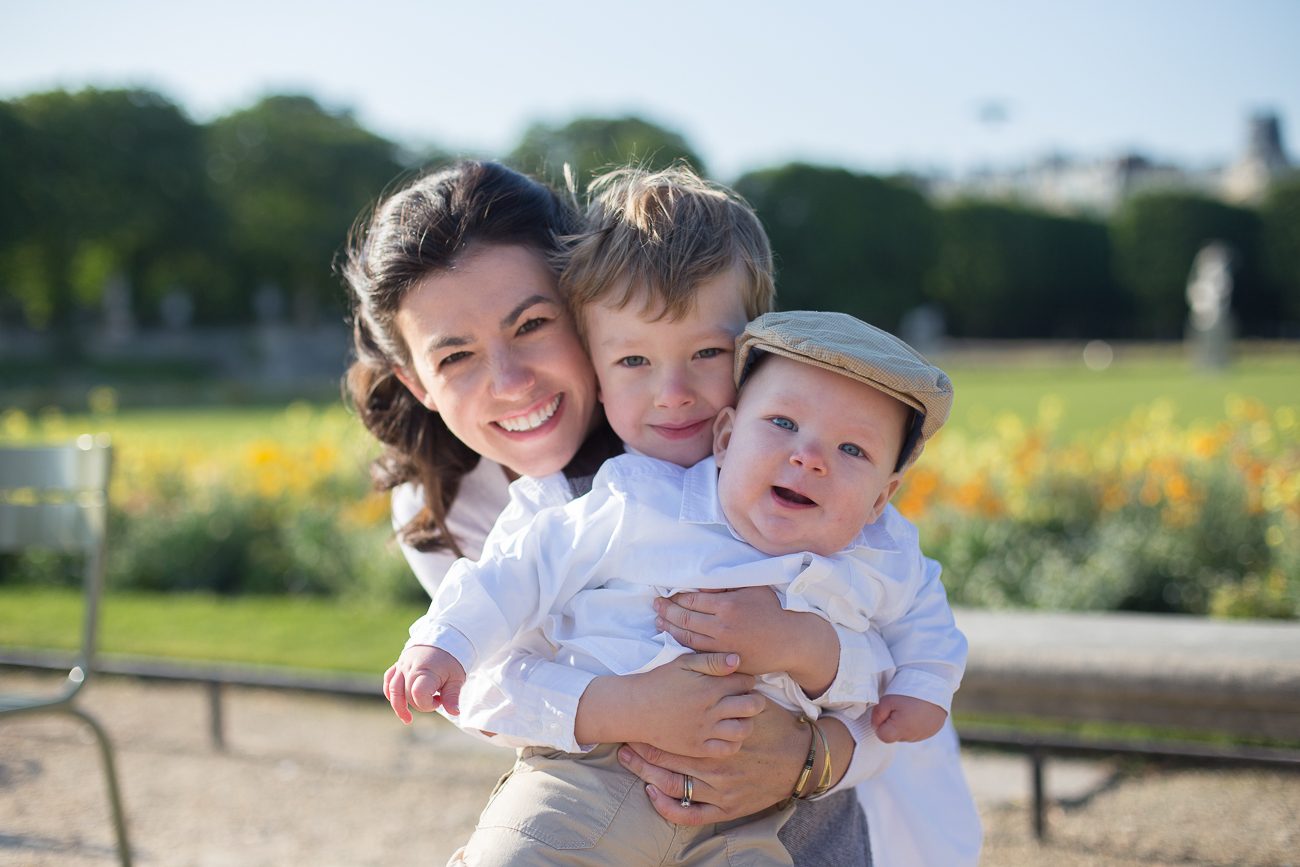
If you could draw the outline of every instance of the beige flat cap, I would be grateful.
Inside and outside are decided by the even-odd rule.
[[[846,314],[809,311],[785,311],[765,314],[752,321],[737,339],[734,363],[734,376],[739,387],[757,359],[765,352],[781,355],[838,373],[868,384],[898,399],[915,410],[911,431],[900,455],[897,471],[905,471],[920,455],[926,441],[940,429],[948,417],[953,398],[953,388],[949,377],[897,337]]]

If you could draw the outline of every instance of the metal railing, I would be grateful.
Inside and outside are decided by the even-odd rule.
[[[962,745],[1024,752],[1030,763],[1032,782],[1032,818],[1034,834],[1039,839],[1046,837],[1044,768],[1049,757],[1103,757],[1130,756],[1196,766],[1252,766],[1300,770],[1300,750],[1183,740],[1161,740],[1087,737],[1064,732],[1023,728],[963,725],[958,729]],[[159,658],[101,654],[94,665],[97,672],[161,681],[201,683],[208,687],[210,736],[215,750],[225,750],[223,691],[224,686],[257,687],[383,700],[379,676],[231,663],[191,663]],[[0,648],[0,666],[45,670],[67,670],[73,662],[71,653],[17,648]]]

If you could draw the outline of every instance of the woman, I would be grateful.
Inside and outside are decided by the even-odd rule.
[[[381,205],[365,234],[352,245],[345,272],[355,302],[354,334],[358,358],[349,373],[348,387],[363,422],[387,447],[375,466],[378,485],[394,489],[394,512],[401,540],[420,580],[431,593],[456,556],[478,556],[483,539],[507,500],[506,485],[519,475],[542,476],[564,469],[576,494],[603,460],[621,450],[599,411],[594,375],[569,318],[549,262],[558,237],[578,231],[577,218],[548,188],[495,163],[467,162],[416,182]],[[770,704],[752,719],[753,731],[732,756],[708,755],[699,733],[716,723],[722,700],[748,692],[752,679],[729,673],[720,654],[693,656],[641,675],[597,677],[534,655],[511,662],[503,690],[522,730],[561,732],[575,744],[626,741],[613,722],[632,700],[663,734],[622,753],[627,768],[674,799],[686,800],[686,774],[692,778],[692,806],[673,806],[666,818],[683,823],[717,822],[754,813],[784,799],[794,787],[807,754],[809,733],[788,712]],[[863,816],[848,785],[875,771],[889,751],[870,734],[829,718],[825,726],[841,781],[838,793],[800,807],[781,835],[797,864],[869,863]]]

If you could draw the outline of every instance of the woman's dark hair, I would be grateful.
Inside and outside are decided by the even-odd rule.
[[[362,422],[386,447],[370,468],[377,489],[387,490],[408,481],[423,485],[426,506],[399,533],[400,538],[420,551],[447,550],[462,554],[445,521],[463,476],[477,466],[479,456],[450,432],[439,415],[422,405],[394,374],[395,365],[414,375],[409,350],[393,322],[409,289],[428,275],[449,269],[472,247],[481,244],[522,245],[536,250],[549,260],[556,251],[559,237],[578,232],[578,215],[548,187],[497,162],[463,161],[453,167],[422,177],[380,203],[365,229],[353,228],[342,270],[350,294],[356,358],[346,375],[345,391]]]

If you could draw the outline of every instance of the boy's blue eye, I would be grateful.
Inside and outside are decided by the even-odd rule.
[[[864,451],[855,445],[850,443],[846,443],[839,446],[840,450],[854,457],[864,457],[866,456]]]
[[[619,364],[628,367],[636,367],[648,364],[648,359],[642,356],[630,356],[620,359]]]
[[[710,348],[704,349],[696,353],[696,358],[711,358],[717,356],[722,350],[718,348]]]
[[[793,431],[797,431],[797,425],[790,419],[782,417],[776,417],[771,420],[773,424],[786,430]]]

